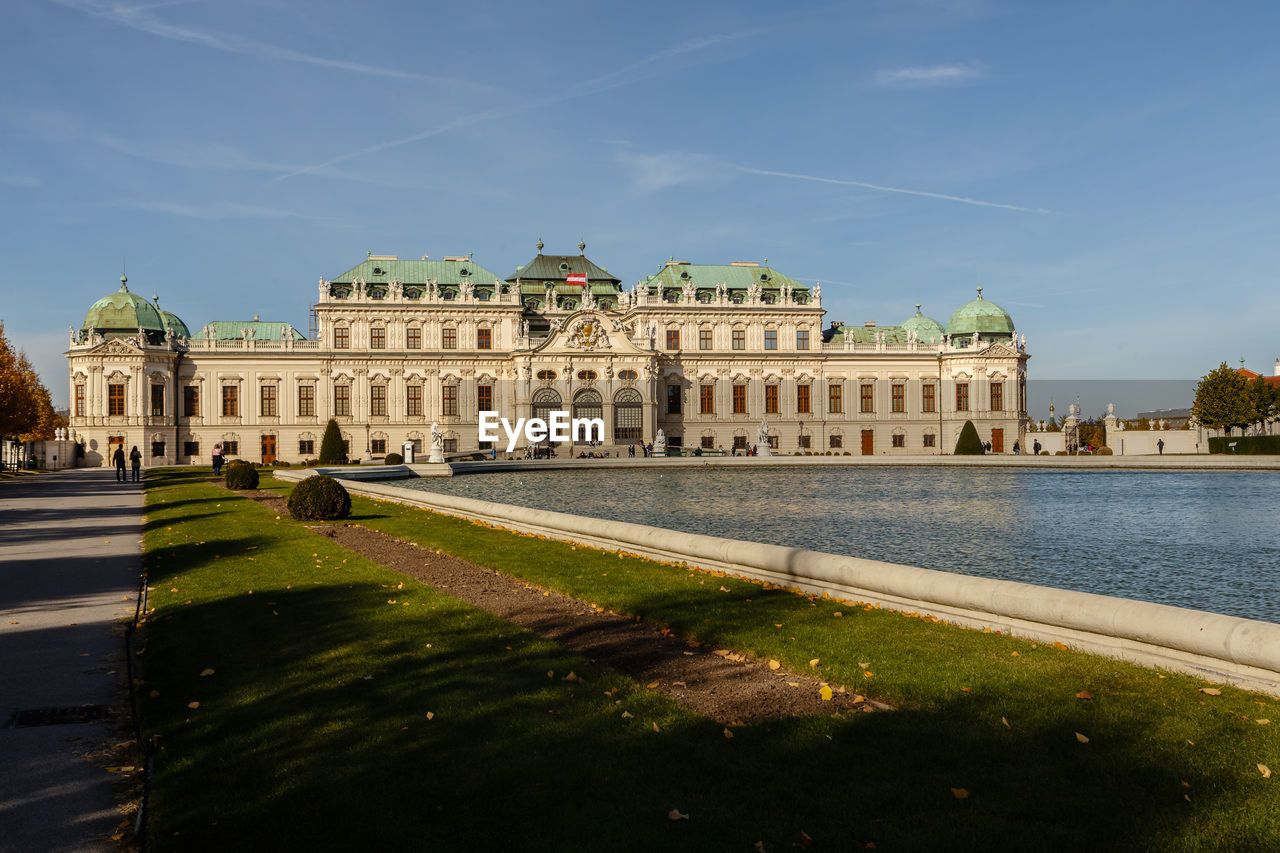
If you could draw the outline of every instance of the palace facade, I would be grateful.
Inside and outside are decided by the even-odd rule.
[[[207,461],[216,443],[229,455],[260,462],[314,460],[328,419],[339,422],[351,457],[377,459],[408,442],[427,450],[433,421],[443,430],[446,454],[489,449],[478,440],[478,412],[492,409],[513,422],[563,409],[576,418],[601,418],[605,424],[604,451],[625,453],[627,445],[652,442],[661,429],[669,446],[742,452],[756,442],[758,425],[767,419],[775,453],[949,454],[965,421],[972,421],[994,452],[1010,452],[1030,423],[1026,413],[1027,350],[1008,313],[981,295],[954,311],[945,325],[917,311],[898,325],[825,323],[819,286],[804,285],[762,262],[703,265],[672,260],[630,289],[584,255],[546,255],[540,240],[536,257],[503,279],[466,257],[406,259],[373,255],[338,277],[319,281],[313,337],[279,321],[211,321],[193,335],[181,319],[122,286],[91,305],[80,328],[72,330],[68,356],[72,427],[85,449],[84,464],[105,464],[113,445],[138,446],[149,466]]]

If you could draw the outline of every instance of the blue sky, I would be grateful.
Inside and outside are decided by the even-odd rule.
[[[533,256],[540,234],[551,252],[573,252],[582,237],[589,256],[631,285],[671,256],[701,264],[762,259],[797,279],[821,280],[828,321],[900,323],[918,302],[942,323],[982,285],[1028,337],[1032,378],[1196,378],[1224,360],[1268,371],[1279,353],[1280,71],[1273,40],[1280,21],[1277,4],[948,2],[937,0],[815,4],[673,3],[112,2],[103,0],[4,3],[0,33],[7,69],[0,83],[0,246],[6,259],[0,313],[11,341],[28,350],[59,405],[67,402],[64,342],[93,300],[116,288],[124,257],[132,290],[159,299],[195,329],[212,319],[276,318],[304,328],[318,278],[336,276],[371,252],[409,257],[466,254],[503,277]]]

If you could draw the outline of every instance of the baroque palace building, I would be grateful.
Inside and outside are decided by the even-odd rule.
[[[1009,452],[1030,424],[1026,411],[1027,350],[1008,313],[981,295],[953,312],[945,326],[919,311],[896,326],[830,324],[825,327],[820,287],[804,285],[763,263],[693,264],[673,259],[629,290],[584,255],[546,255],[539,240],[537,256],[503,280],[466,257],[407,259],[373,254],[340,276],[319,282],[313,338],[282,322],[213,320],[193,335],[180,319],[122,285],[90,307],[68,350],[72,429],[85,448],[84,464],[106,464],[113,445],[139,446],[148,465],[206,462],[217,443],[231,456],[262,462],[314,459],[328,419],[338,420],[352,458],[377,458],[411,441],[421,451],[428,445],[433,421],[443,430],[446,453],[488,450],[478,438],[478,412],[491,410],[512,421],[566,410],[575,418],[601,418],[605,425],[604,450],[618,452],[663,432],[670,448],[742,451],[757,442],[757,427],[766,419],[777,453],[949,454],[965,421],[972,421],[994,452]]]

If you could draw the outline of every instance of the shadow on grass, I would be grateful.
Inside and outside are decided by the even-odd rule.
[[[874,840],[880,849],[1166,849],[1190,815],[1214,809],[1215,797],[1233,797],[1235,782],[1224,777],[1190,779],[1195,806],[1184,801],[1180,773],[1123,730],[1098,724],[1090,744],[1079,743],[1069,722],[1004,728],[999,709],[970,698],[940,710],[781,720],[738,729],[730,740],[721,728],[525,632],[432,591],[353,584],[228,597],[209,604],[166,608],[148,632],[147,674],[145,729],[164,733],[165,752],[156,785],[153,849],[292,849],[749,850],[758,839],[770,850],[789,849],[804,830],[826,849],[849,849]],[[671,808],[691,815],[687,822],[667,819]],[[563,681],[570,668],[586,681]],[[957,799],[951,788],[968,789],[968,799]]]

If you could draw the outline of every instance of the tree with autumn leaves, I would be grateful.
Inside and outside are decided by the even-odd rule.
[[[0,439],[15,438],[24,441],[52,439],[56,428],[66,425],[65,420],[54,411],[50,395],[24,352],[14,352],[4,333],[4,325],[0,321]]]

